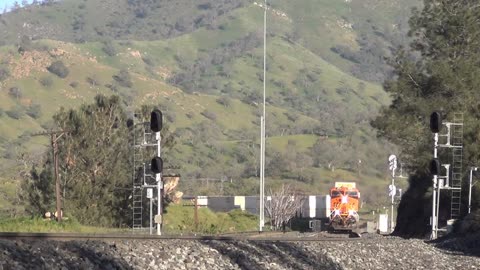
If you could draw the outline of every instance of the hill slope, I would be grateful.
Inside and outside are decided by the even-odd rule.
[[[121,95],[130,112],[144,103],[160,106],[177,138],[177,146],[168,154],[170,165],[179,167],[184,180],[182,188],[188,192],[193,191],[193,180],[202,178],[233,179],[232,184],[221,192],[250,194],[256,191],[255,178],[258,172],[258,138],[262,96],[263,43],[262,36],[263,11],[259,4],[247,1],[203,1],[192,7],[189,1],[114,1],[66,1],[29,7],[0,15],[0,37],[4,44],[0,49],[0,125],[0,143],[4,154],[2,160],[4,175],[10,170],[18,171],[16,164],[33,153],[43,153],[48,145],[48,138],[31,135],[51,126],[51,116],[60,106],[71,107],[90,101],[97,93]],[[272,185],[293,180],[301,189],[322,192],[336,180],[361,178],[366,188],[371,186],[370,197],[380,196],[384,189],[377,183],[383,178],[387,148],[384,142],[378,142],[368,123],[380,106],[388,103],[389,99],[377,81],[387,76],[383,60],[395,45],[402,43],[400,37],[406,30],[402,15],[408,10],[406,4],[395,1],[300,1],[276,1],[268,11],[267,73],[267,175]],[[205,194],[220,192],[210,187],[200,191]]]

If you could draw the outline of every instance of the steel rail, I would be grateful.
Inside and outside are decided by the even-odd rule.
[[[312,242],[319,241],[357,241],[363,238],[354,238],[327,236],[316,235],[302,236],[285,236],[280,233],[268,235],[267,233],[263,233],[230,235],[161,235],[135,234],[99,234],[91,233],[87,234],[77,233],[37,233],[15,232],[0,232],[0,239],[9,240],[56,240],[60,241],[77,240],[152,240],[190,240],[205,241],[209,240],[222,241],[262,241],[267,242],[271,241],[302,242],[308,241]]]

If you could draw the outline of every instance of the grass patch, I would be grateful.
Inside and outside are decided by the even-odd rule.
[[[123,232],[127,229],[110,228],[96,227],[91,227],[82,225],[74,219],[69,218],[64,220],[61,222],[57,222],[52,220],[39,217],[30,218],[26,217],[19,218],[9,219],[4,219],[0,221],[0,232],[25,232],[48,233],[58,233],[62,232],[77,233],[114,233]]]
[[[215,234],[231,232],[252,231],[257,230],[258,217],[242,210],[234,210],[227,213],[217,213],[212,211],[207,208],[198,208],[198,225],[195,227],[194,216],[194,206],[172,205],[168,205],[167,212],[164,217],[164,226],[165,232],[170,234],[187,233]]]

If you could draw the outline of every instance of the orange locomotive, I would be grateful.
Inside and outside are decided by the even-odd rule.
[[[335,187],[330,190],[331,203],[330,204],[330,215],[329,219],[330,223],[330,227],[337,230],[347,229],[353,229],[357,227],[359,219],[358,211],[359,207],[360,192],[357,190],[355,182],[336,182]]]

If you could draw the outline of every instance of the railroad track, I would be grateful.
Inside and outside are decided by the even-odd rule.
[[[96,240],[100,241],[123,240],[201,240],[206,241],[210,240],[223,241],[286,241],[290,242],[319,241],[357,241],[363,238],[350,238],[344,235],[340,236],[320,234],[286,234],[274,232],[270,233],[267,232],[263,233],[254,232],[250,233],[228,234],[220,235],[161,235],[163,236],[144,234],[92,234],[70,233],[34,233],[12,232],[4,232],[0,234],[0,239],[9,240],[54,240],[59,241],[82,240]]]

